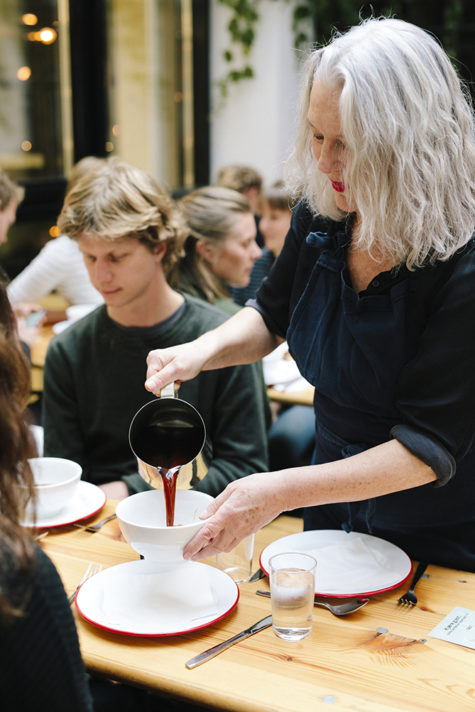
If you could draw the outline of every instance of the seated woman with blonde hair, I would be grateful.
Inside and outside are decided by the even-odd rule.
[[[185,253],[172,272],[169,279],[172,286],[215,305],[229,314],[233,314],[241,308],[233,303],[229,295],[229,286],[246,286],[249,282],[252,269],[261,252],[255,240],[256,234],[256,226],[249,202],[243,195],[234,190],[218,186],[208,186],[193,191],[178,202],[178,206],[188,226],[189,235],[185,243]]]

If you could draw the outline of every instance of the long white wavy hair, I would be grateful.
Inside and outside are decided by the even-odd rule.
[[[316,81],[341,90],[339,103],[341,127],[347,148],[347,159],[343,177],[352,201],[356,204],[361,221],[356,246],[373,252],[376,245],[382,257],[389,257],[397,264],[406,263],[410,269],[420,266],[427,258],[446,260],[469,240],[474,230],[475,201],[474,180],[475,148],[473,111],[469,95],[444,51],[433,37],[417,26],[395,19],[381,18],[366,20],[343,35],[336,35],[328,45],[311,53],[305,65],[298,135],[295,148],[286,165],[286,179],[294,194],[304,198],[316,213],[338,220],[346,216],[337,208],[330,180],[319,171],[311,147],[312,133],[307,120],[311,88]]]

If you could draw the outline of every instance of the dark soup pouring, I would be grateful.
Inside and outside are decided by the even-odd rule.
[[[161,397],[142,406],[132,420],[129,430],[129,440],[131,448],[138,461],[140,474],[153,488],[164,489],[167,519],[167,526],[173,526],[177,475],[181,467],[191,462],[201,453],[206,437],[206,430],[202,417],[192,405],[181,399],[174,397],[173,390],[162,391]]]

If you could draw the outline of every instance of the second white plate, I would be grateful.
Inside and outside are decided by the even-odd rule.
[[[265,574],[269,575],[269,560],[274,554],[288,552],[298,552],[311,554],[318,561],[315,577],[315,593],[322,596],[342,597],[361,596],[379,593],[399,586],[409,577],[412,569],[412,562],[406,553],[395,545],[382,539],[366,534],[355,532],[348,533],[342,530],[314,530],[301,532],[280,538],[266,547],[261,554],[260,565]]]

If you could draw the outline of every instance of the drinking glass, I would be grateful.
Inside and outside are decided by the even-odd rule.
[[[229,552],[221,552],[216,555],[216,566],[230,575],[236,583],[248,582],[251,576],[254,547],[254,533],[243,539],[234,549]]]
[[[311,555],[294,552],[276,554],[269,559],[273,629],[275,634],[282,639],[292,641],[298,641],[310,635],[312,627],[312,617],[314,601],[316,560]]]

